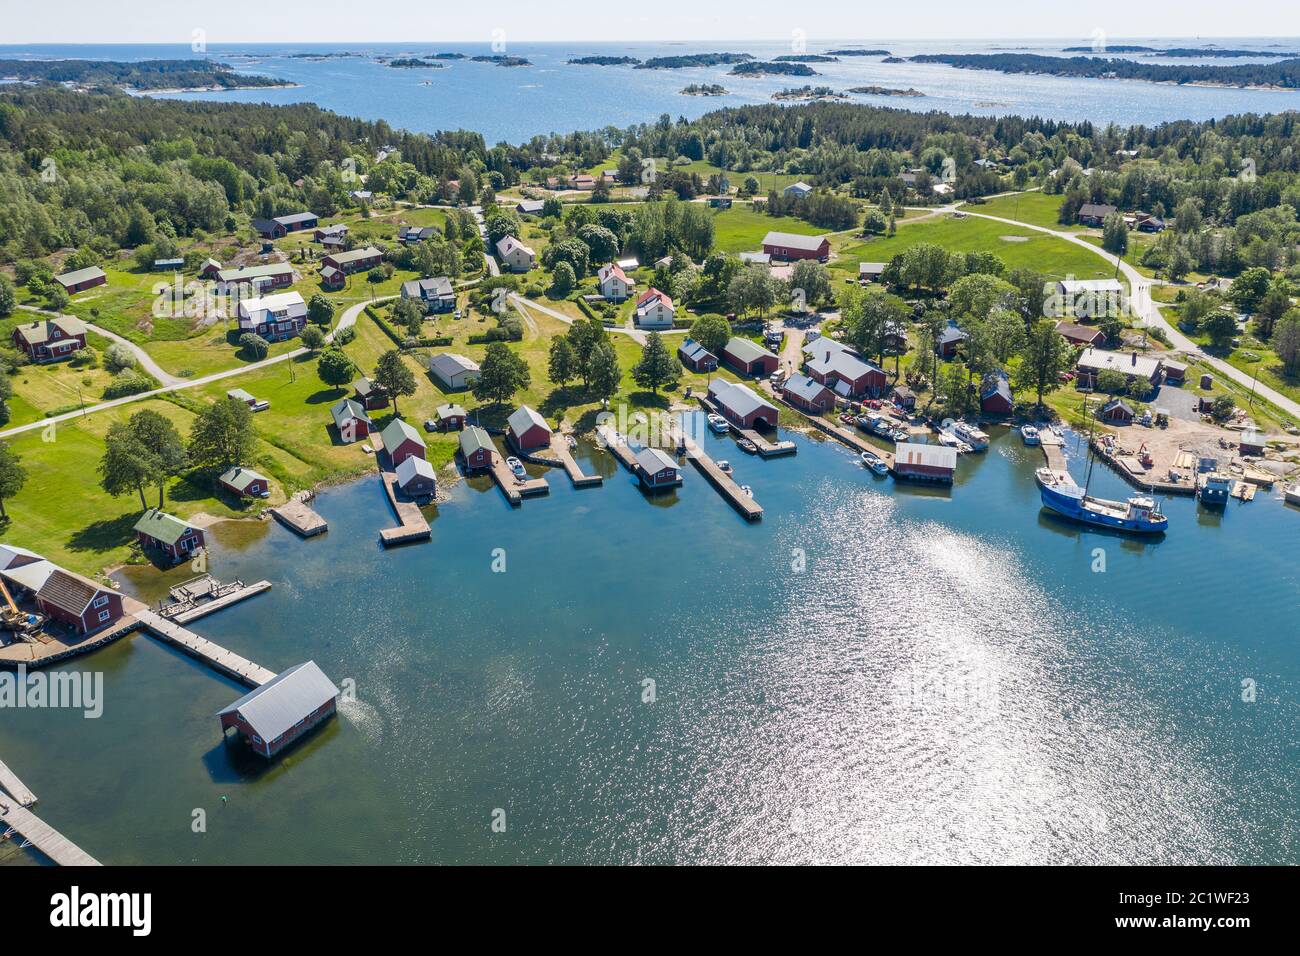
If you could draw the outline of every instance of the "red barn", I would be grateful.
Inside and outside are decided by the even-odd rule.
[[[810,236],[771,231],[762,240],[762,251],[773,259],[789,261],[803,259],[828,260],[830,252],[829,238],[822,236]]]
[[[88,579],[56,567],[36,593],[37,608],[51,618],[71,627],[79,634],[88,634],[110,625],[123,616],[121,597],[117,593],[103,588]]]
[[[268,497],[270,488],[269,479],[257,472],[240,466],[235,466],[221,475],[219,479],[220,485],[230,492],[240,497],[256,497],[263,498]]]
[[[488,469],[491,465],[492,457],[495,452],[495,448],[488,433],[480,427],[472,426],[462,431],[459,441],[461,455],[467,471],[476,471]]]
[[[1097,328],[1066,321],[1059,321],[1055,327],[1056,331],[1072,345],[1095,346],[1104,344],[1106,340],[1105,334]]]
[[[766,377],[775,372],[779,364],[779,359],[775,354],[750,340],[739,337],[732,337],[722,351],[722,359],[740,374],[758,377]]]
[[[203,530],[189,524],[174,516],[155,508],[146,511],[134,526],[138,541],[143,547],[168,555],[175,563],[185,559],[204,548],[205,538]]]
[[[709,397],[724,417],[733,424],[742,429],[752,429],[761,424],[775,429],[778,419],[778,409],[744,385],[729,382],[723,379],[714,379],[709,385]]]
[[[426,443],[417,430],[403,420],[395,418],[381,431],[380,438],[394,468],[410,457],[417,457],[422,459],[426,458]]]
[[[884,393],[888,384],[888,377],[883,370],[871,363],[864,361],[851,351],[827,339],[818,339],[805,365],[808,376],[845,397],[878,396]]]
[[[835,408],[835,396],[830,388],[810,377],[801,375],[793,375],[783,383],[782,390],[785,400],[796,407],[815,414]]]
[[[82,321],[71,316],[59,315],[16,326],[13,331],[12,338],[15,348],[25,352],[33,362],[43,363],[69,359],[77,351],[87,346],[87,329]]]
[[[698,373],[704,373],[716,370],[718,363],[717,358],[700,344],[692,339],[688,338],[679,346],[678,356],[683,365]]]
[[[1007,378],[1004,373],[986,375],[982,381],[980,396],[982,413],[993,415],[1010,415],[1014,407],[1014,397]]]
[[[542,416],[528,406],[521,406],[508,419],[507,435],[515,450],[526,452],[549,447],[552,431]]]
[[[286,748],[336,712],[339,691],[312,660],[290,668],[245,695],[218,713],[223,733],[233,730],[259,755],[269,759],[276,756]]]
[[[364,407],[352,398],[342,398],[331,407],[331,415],[342,442],[347,445],[370,435],[373,424]]]
[[[55,276],[54,281],[64,288],[69,295],[94,287],[106,284],[107,278],[103,270],[98,267],[90,267]]]

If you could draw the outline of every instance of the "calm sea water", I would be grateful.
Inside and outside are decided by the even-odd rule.
[[[293,88],[180,95],[184,98],[281,103],[312,102],[336,111],[419,131],[464,128],[482,132],[489,142],[522,142],[538,134],[653,121],[661,114],[692,117],[723,106],[768,102],[773,93],[790,86],[825,85],[841,90],[864,84],[919,89],[925,98],[853,97],[858,102],[909,109],[996,115],[1012,114],[1097,123],[1151,124],[1178,119],[1205,119],[1245,112],[1276,112],[1300,106],[1300,93],[1184,87],[1137,82],[1011,75],[922,64],[886,64],[878,57],[846,57],[837,63],[811,64],[822,76],[747,78],[725,76],[730,67],[656,71],[567,64],[571,57],[600,54],[641,58],[718,51],[748,52],[763,59],[791,52],[793,41],[762,43],[506,43],[505,52],[527,58],[535,65],[517,69],[457,60],[441,70],[394,69],[375,61],[375,55],[416,55],[447,51],[476,55],[494,52],[487,41],[481,44],[422,42],[387,44],[210,45],[206,54],[195,54],[188,45],[84,45],[0,46],[0,56],[135,59],[208,55],[229,62],[240,71],[274,76],[300,84]],[[1068,39],[986,41],[805,38],[807,53],[852,46],[887,49],[901,57],[920,53],[1021,51],[1061,56],[1062,46],[1090,45],[1091,36]],[[1300,40],[1286,38],[1220,40],[1219,45],[1268,52],[1300,50]],[[691,82],[723,84],[731,93],[724,97],[686,97],[678,92]],[[1185,39],[1111,38],[1109,42],[1164,47],[1198,45]],[[340,52],[362,55],[311,60],[289,54]],[[1252,60],[1207,59],[1175,61],[1233,64]]]
[[[336,681],[355,680],[357,696],[325,730],[269,769],[223,746],[214,713],[242,690],[141,635],[75,664],[106,673],[106,714],[92,721],[64,712],[8,712],[0,726],[0,752],[41,797],[43,816],[108,863],[873,861],[1298,863],[1296,617],[1300,515],[1268,496],[1212,515],[1185,498],[1166,502],[1173,530],[1157,543],[1086,533],[1041,514],[1032,475],[1041,455],[1002,431],[987,454],[964,458],[952,490],[918,489],[871,477],[842,447],[800,438],[797,457],[761,462],[711,434],[706,441],[753,487],[767,517],[749,526],[689,467],[681,491],[651,501],[602,454],[607,486],[575,492],[561,473],[550,473],[551,495],[511,511],[493,486],[463,482],[432,517],[433,542],[384,553],[375,536],[391,520],[378,481],[369,479],[320,494],[329,535],[304,543],[277,526],[222,525],[213,571],[222,578],[273,579],[273,591],[196,625],[196,630],[276,670],[311,657]],[[1119,478],[1097,470],[1093,490],[1123,497]],[[207,833],[192,833],[192,813],[207,810]],[[1242,702],[1242,680],[1255,681],[1257,700]],[[505,810],[506,833],[491,831],[496,809]],[[506,555],[505,573],[491,570],[496,548]],[[644,681],[654,680],[655,701],[643,703]]]

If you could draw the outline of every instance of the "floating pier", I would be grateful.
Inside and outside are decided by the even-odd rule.
[[[886,463],[892,473],[895,462],[894,452],[884,450],[868,441],[859,434],[855,428],[850,428],[824,418],[810,414],[788,403],[778,396],[777,401],[803,417],[813,427],[859,453],[866,451],[879,457]]]
[[[375,457],[379,463],[380,476],[390,503],[400,523],[397,527],[381,529],[380,540],[385,547],[423,540],[431,539],[431,530],[418,505],[404,496],[398,488],[396,474],[389,466],[390,460],[386,453],[381,452]]]
[[[505,458],[498,452],[493,451],[489,470],[495,482],[501,488],[511,506],[518,506],[524,497],[531,497],[548,494],[550,485],[542,478],[518,479],[505,463]]]
[[[19,805],[25,807],[31,806],[37,802],[37,797],[17,776],[4,762],[0,760],[0,800],[4,799],[6,795]]]
[[[97,866],[102,865],[70,840],[12,799],[0,795],[0,823],[23,837],[26,842],[37,849],[58,866]]]
[[[733,424],[729,426],[731,431],[750,441],[756,446],[758,453],[761,457],[778,457],[797,453],[797,446],[793,441],[785,440],[774,442],[770,441],[755,429],[744,429]],[[700,405],[709,413],[720,414],[716,404],[704,395],[698,395],[697,399]]]
[[[139,623],[160,640],[173,646],[206,664],[216,670],[251,687],[257,687],[273,678],[275,673],[170,621],[129,598],[124,598],[124,605],[128,605],[130,612]]]
[[[296,533],[305,538],[325,532],[328,528],[327,522],[304,502],[311,499],[295,495],[282,505],[270,510],[277,520]]]
[[[603,476],[596,474],[585,474],[574,458],[568,442],[568,433],[553,432],[551,437],[550,452],[556,457],[554,461],[537,456],[530,456],[530,460],[549,465],[563,467],[575,488],[593,487],[603,485]]]
[[[177,624],[187,624],[271,589],[271,583],[266,579],[247,586],[241,580],[224,585],[208,574],[171,589],[171,595],[177,602],[158,608],[159,615]]]

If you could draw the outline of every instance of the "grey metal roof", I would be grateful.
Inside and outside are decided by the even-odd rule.
[[[532,408],[526,405],[521,407],[509,416],[507,421],[510,428],[516,436],[523,435],[530,427],[540,426],[550,433],[551,429],[542,416]]]
[[[791,393],[809,402],[814,401],[826,387],[810,377],[802,375],[795,375],[786,380],[782,387],[787,393]]]
[[[797,249],[805,251],[817,251],[826,239],[824,235],[813,236],[771,231],[761,240],[764,246],[774,246]]]
[[[731,338],[727,343],[724,350],[735,359],[747,364],[765,356],[775,358],[775,354],[750,340],[736,336]]]
[[[271,742],[282,736],[308,715],[339,694],[339,690],[312,660],[289,668],[220,711],[218,717],[238,712],[242,717],[264,741]]]
[[[102,269],[96,266],[90,267],[66,273],[56,276],[54,280],[65,286],[79,283],[90,279],[104,277],[105,273]]]
[[[665,469],[677,469],[677,463],[663,451],[657,448],[647,447],[636,455],[636,460],[639,467],[648,474],[653,475]]]

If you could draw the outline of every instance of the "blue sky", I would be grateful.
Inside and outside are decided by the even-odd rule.
[[[1210,38],[1253,35],[1300,36],[1300,3],[1272,1],[1242,5],[1208,0],[1137,2],[1133,0],[1093,0],[1086,4],[1050,4],[1037,0],[930,0],[916,4],[858,0],[820,0],[814,3],[792,3],[787,0],[644,0],[632,3],[603,0],[499,0],[478,4],[432,0],[389,0],[370,6],[350,0],[204,0],[60,0],[56,3],[34,4],[7,0],[2,34],[4,43],[101,43],[124,42],[189,43],[194,30],[204,30],[209,42],[417,42],[490,41],[494,30],[504,30],[507,41],[583,40],[616,41],[657,40],[778,40],[802,30],[810,42],[843,39],[1011,38],[1075,38],[1086,44],[1098,28],[1111,37],[1180,36]]]

